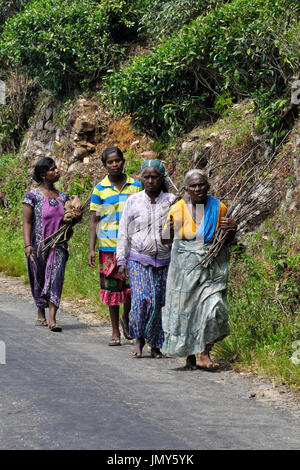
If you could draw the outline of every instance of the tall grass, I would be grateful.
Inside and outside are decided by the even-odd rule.
[[[300,339],[299,270],[300,257],[292,243],[293,235],[287,228],[285,234],[277,232],[269,223],[268,236],[259,234],[252,235],[248,241],[248,245],[244,254],[232,262],[229,290],[229,314],[231,333],[225,340],[215,346],[216,355],[234,363],[236,367],[247,367],[260,374],[271,376],[275,382],[283,382],[299,390],[300,384],[300,364],[294,364],[291,359],[294,352],[293,343]]]

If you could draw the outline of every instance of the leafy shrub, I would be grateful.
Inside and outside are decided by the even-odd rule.
[[[87,175],[84,176],[76,172],[71,178],[67,175],[63,176],[61,180],[57,185],[58,188],[66,192],[71,195],[77,195],[81,197],[82,204],[84,203],[90,192],[92,187],[93,186],[89,176]]]
[[[103,1],[87,0],[60,1],[52,0],[34,0],[20,13],[8,19],[5,24],[1,39],[0,54],[4,66],[11,65],[25,67],[30,77],[38,77],[42,86],[58,93],[69,92],[81,86],[85,86],[102,75],[106,71],[117,63],[124,51],[124,42],[130,37],[130,33],[134,28],[133,14],[127,12],[127,1],[107,0]]]
[[[137,127],[155,136],[159,135],[166,131],[173,132],[191,127],[196,120],[214,112],[212,108],[217,96],[228,92],[233,98],[249,96],[255,99],[257,90],[271,91],[270,100],[277,99],[289,91],[289,80],[296,66],[296,55],[280,46],[286,41],[290,18],[296,16],[299,10],[297,0],[234,0],[200,16],[155,49],[150,56],[136,58],[128,67],[109,76],[106,83],[106,94],[114,108],[122,113],[130,114]],[[279,105],[266,112],[280,116],[282,110]]]
[[[0,159],[0,191],[4,196],[4,213],[16,224],[20,223],[21,207],[21,202],[25,192],[27,177],[26,167],[24,163],[20,162],[19,155],[14,153],[2,155]]]
[[[139,30],[145,37],[156,41],[160,39],[169,37],[173,34],[174,30],[178,30],[207,10],[213,8],[219,3],[223,3],[222,1],[214,0],[177,0],[176,2],[168,0],[153,0],[143,1],[140,2],[140,10],[142,13],[139,23],[140,27]]]
[[[14,15],[22,10],[30,0],[0,0],[0,29],[1,29],[7,18]]]
[[[215,347],[219,356],[232,360],[237,360],[237,364],[251,365],[260,373],[267,374],[277,380],[284,380],[291,385],[296,383],[299,387],[300,374],[299,366],[293,365],[291,361],[293,342],[300,339],[299,280],[299,254],[295,253],[292,240],[297,236],[293,232],[284,212],[279,211],[274,219],[270,219],[266,224],[264,237],[260,234],[251,235],[248,239],[246,250],[243,255],[239,255],[232,264],[230,278],[229,295],[231,335]],[[280,219],[283,230],[279,232],[273,227]]]
[[[39,91],[37,84],[26,76],[17,72],[13,72],[7,73],[5,77],[6,87],[6,103],[0,106],[0,153],[7,153],[17,150],[21,142],[24,133],[28,126],[28,122],[34,111],[35,105],[35,99]]]

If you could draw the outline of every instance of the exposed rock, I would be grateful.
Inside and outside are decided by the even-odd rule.
[[[93,181],[96,173],[103,171],[100,156],[105,147],[118,146],[123,151],[133,147],[137,153],[148,147],[149,138],[142,134],[135,131],[128,117],[117,119],[112,119],[108,112],[99,107],[97,96],[90,99],[80,98],[74,104],[65,114],[65,120],[59,124],[60,120],[54,119],[56,106],[61,107],[62,103],[54,100],[52,96],[41,92],[40,101],[36,106],[36,113],[22,143],[20,153],[28,164],[28,171],[31,176],[34,165],[39,159],[46,156],[54,159],[58,167],[63,170],[62,175],[66,172],[83,172],[83,175],[89,175]],[[155,158],[156,154],[152,152],[141,156],[145,158]]]
[[[188,135],[188,139],[191,141],[199,140],[199,132],[197,131],[195,132],[193,132]]]
[[[142,152],[138,154],[137,155],[137,156],[142,157],[148,159],[155,159],[157,158],[157,154],[153,151],[145,151],[143,152]]]
[[[88,119],[86,116],[82,116],[82,117],[77,118],[75,122],[74,127],[75,132],[79,134],[80,133],[92,132],[95,131],[95,122],[92,122],[94,121]]]
[[[49,131],[52,132],[56,131],[56,126],[53,122],[49,121],[45,123],[44,128]]]
[[[184,141],[181,146],[181,151],[184,152],[185,152],[192,149],[195,145],[195,143],[190,141]]]
[[[86,157],[88,153],[87,149],[83,147],[76,147],[74,153],[74,159],[77,159],[82,161],[84,157]]]
[[[80,166],[78,161],[75,162],[70,165],[69,166],[67,171],[70,172],[74,172],[78,171],[79,167]]]
[[[42,130],[44,125],[44,121],[42,120],[40,120],[36,122],[35,127],[37,130]]]
[[[89,152],[92,153],[95,151],[96,147],[95,145],[89,142],[86,142],[86,147]]]
[[[44,117],[44,121],[48,121],[52,118],[53,114],[53,109],[50,105],[50,107],[46,107],[45,110]]]
[[[209,139],[216,138],[214,137],[219,137],[219,133],[215,132],[213,134],[212,132],[209,136]]]

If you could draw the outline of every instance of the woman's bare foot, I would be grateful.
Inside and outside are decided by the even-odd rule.
[[[38,319],[39,320],[46,320],[45,315],[45,310],[46,309],[42,308],[39,307],[37,311]]]
[[[45,313],[45,309],[43,308],[38,308],[37,314],[38,316],[36,321],[36,325],[41,326],[48,326],[48,323],[46,319]]]
[[[194,355],[189,355],[186,360],[186,364],[184,368],[184,369],[190,371],[195,370],[197,369],[196,360],[196,356]]]
[[[163,356],[159,348],[155,348],[151,347],[151,357],[154,358],[159,359],[163,357]]]
[[[140,339],[136,339],[135,349],[131,352],[132,356],[139,358],[142,357],[142,351],[145,344],[145,339],[143,338],[138,338]]]
[[[210,370],[215,370],[219,368],[219,364],[212,361],[209,356],[209,353],[205,351],[205,352],[202,353],[201,352],[200,357],[197,363],[197,366],[203,369]]]

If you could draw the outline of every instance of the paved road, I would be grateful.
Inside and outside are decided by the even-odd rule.
[[[50,333],[47,328],[33,326],[35,315],[34,306],[26,300],[0,293],[0,340],[5,341],[7,350],[7,364],[0,366],[0,449],[148,449],[152,450],[159,449],[299,449],[300,423],[288,412],[249,399],[249,381],[233,373],[183,372],[178,361],[171,359],[155,360],[148,357],[136,359],[130,357],[131,344],[127,342],[121,347],[107,347],[107,339],[99,327],[87,326],[68,313],[61,313],[59,319],[64,328],[63,333]]]

